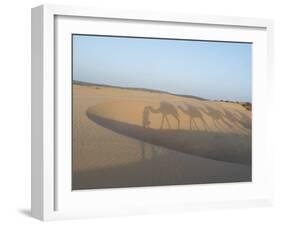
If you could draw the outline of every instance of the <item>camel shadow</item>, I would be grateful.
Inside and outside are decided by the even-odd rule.
[[[236,111],[235,113],[232,112],[226,109],[223,109],[224,115],[225,118],[229,121],[235,126],[243,130],[247,129],[251,129],[251,121],[250,117],[249,117],[245,114],[237,110]],[[237,116],[238,113],[238,118]]]
[[[239,121],[233,113],[228,110],[224,109],[223,108],[224,116],[224,117],[232,123],[235,124],[239,124]]]
[[[218,131],[225,131],[225,126],[226,126],[231,129],[233,128],[233,125],[229,123],[229,122],[225,120],[225,115],[220,111],[210,106],[206,105],[203,106],[205,107],[202,107],[199,109],[209,117],[212,119],[214,125]]]
[[[247,129],[251,129],[252,125],[252,121],[250,117],[244,113],[240,111],[237,110],[237,114],[238,113],[240,117],[239,121],[242,126]]]
[[[189,129],[191,130],[196,129],[194,130],[199,130],[199,128],[196,122],[196,119],[199,119],[203,124],[204,130],[209,130],[209,129],[208,125],[204,119],[203,115],[200,111],[199,109],[194,106],[189,104],[185,104],[186,108],[185,109],[181,106],[178,106],[178,107],[184,114],[189,116]]]
[[[151,123],[149,119],[149,117],[150,113],[161,114],[162,116],[160,125],[160,129],[163,129],[165,126],[165,121],[169,129],[172,128],[168,116],[172,116],[177,122],[178,129],[180,128],[180,124],[179,115],[176,108],[173,105],[166,101],[161,101],[160,104],[161,105],[157,108],[156,109],[151,106],[145,106],[143,112],[143,117],[142,124],[144,128],[149,128],[149,126]]]

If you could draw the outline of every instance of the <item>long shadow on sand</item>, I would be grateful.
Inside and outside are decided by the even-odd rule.
[[[148,143],[177,151],[211,159],[247,165],[251,165],[251,136],[242,135],[227,133],[222,133],[209,131],[205,131],[164,129],[157,129],[147,128],[127,123],[106,118],[96,115],[88,109],[86,113],[88,118],[94,122],[104,127],[116,132]]]

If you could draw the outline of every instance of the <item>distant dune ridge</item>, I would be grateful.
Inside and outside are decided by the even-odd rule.
[[[135,186],[147,186],[160,185],[246,181],[251,181],[251,112],[239,104],[235,103],[217,102],[190,96],[182,96],[163,92],[130,88],[131,89],[86,84],[74,83],[73,88],[73,188],[78,189]],[[194,171],[199,166],[200,170]]]
[[[129,90],[140,91],[145,91],[153,93],[163,93],[178,96],[185,97],[189,97],[201,100],[207,100],[205,99],[204,98],[190,95],[176,94],[165,91],[158,90],[152,89],[142,88],[124,87],[113,86],[109,85],[101,84],[96,84],[85,82],[77,81],[73,81],[73,84],[88,86],[95,86],[99,88],[103,88],[101,87],[108,88],[113,88]]]

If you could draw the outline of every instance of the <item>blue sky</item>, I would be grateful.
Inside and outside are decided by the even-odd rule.
[[[77,35],[73,35],[73,79],[80,81],[117,86],[145,88],[161,90],[179,94],[192,95],[210,99],[220,99],[251,102],[251,57],[252,45],[248,43],[214,42],[185,40],[152,39]]]

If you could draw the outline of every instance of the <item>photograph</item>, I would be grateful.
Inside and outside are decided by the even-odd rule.
[[[221,183],[252,182],[252,42],[217,41],[147,37],[138,37],[80,34],[72,34],[72,165],[72,190],[138,187]]]

